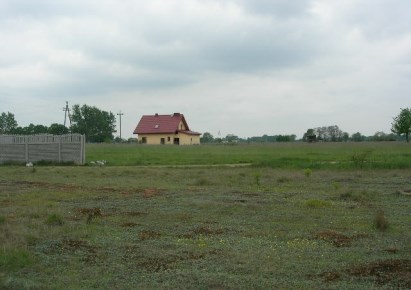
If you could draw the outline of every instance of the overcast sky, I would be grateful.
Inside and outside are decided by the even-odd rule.
[[[264,135],[295,134],[300,138],[308,128],[334,125],[351,134],[359,131],[365,135],[372,135],[378,131],[390,132],[392,118],[399,114],[400,108],[411,107],[411,0],[140,0],[0,0],[0,112],[13,112],[19,125],[63,123],[65,100],[71,105],[85,104],[116,113],[123,111],[122,126],[122,137],[129,137],[143,114],[167,114],[177,112],[184,113],[191,130],[224,136],[231,133],[243,137]]]

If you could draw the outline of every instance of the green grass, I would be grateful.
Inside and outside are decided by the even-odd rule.
[[[253,166],[292,169],[379,169],[411,169],[411,145],[403,142],[368,142],[366,143],[318,143],[312,144],[300,143],[225,146],[221,145],[181,146],[151,146],[132,144],[87,144],[86,149],[87,162],[99,160],[106,160],[108,166],[119,166],[130,165],[134,166],[161,165],[173,166],[178,165],[211,165],[234,164],[252,164]]]
[[[410,214],[411,171],[407,169],[382,169],[376,170],[360,168],[334,170],[303,166],[297,169],[262,167],[171,167],[111,166],[102,167],[84,166],[38,166],[35,175],[25,166],[0,166],[0,288],[11,289],[141,289],[175,288],[202,289],[313,289],[322,288],[331,289],[409,288],[411,255]],[[224,157],[225,147],[195,147],[129,146],[127,150],[143,150],[148,155],[164,150],[197,155],[201,152],[216,150],[229,164],[232,157]],[[230,146],[230,150],[238,150],[237,160],[253,160],[257,154],[268,154],[276,148],[285,155],[286,147],[251,146],[248,156],[245,147]],[[168,166],[175,157],[165,154],[155,162]],[[357,149],[340,147],[337,156],[348,156]],[[295,148],[297,156],[308,149],[298,143]],[[111,146],[96,146],[95,150],[107,149],[119,153]],[[100,152],[94,160],[108,159]],[[195,164],[209,162],[205,157]],[[306,167],[311,169],[309,179],[305,171]]]

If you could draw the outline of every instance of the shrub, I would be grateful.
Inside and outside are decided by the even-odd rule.
[[[63,218],[59,215],[55,214],[50,214],[47,218],[46,222],[44,222],[48,225],[57,225],[59,226],[64,224]]]
[[[376,213],[374,220],[374,224],[376,228],[377,229],[381,231],[386,231],[384,230],[388,229],[389,224],[384,214],[384,211],[380,210]]]
[[[312,170],[310,168],[306,168],[305,170],[304,168],[304,174],[306,178],[309,178],[312,174]]]
[[[354,153],[351,157],[351,159],[353,162],[355,167],[358,168],[362,169],[367,161],[368,157],[370,156],[372,152],[371,150],[366,150],[368,151]]]
[[[255,183],[258,187],[260,185],[261,173],[257,172],[256,174],[255,172],[254,179]]]

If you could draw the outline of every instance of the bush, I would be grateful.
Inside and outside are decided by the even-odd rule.
[[[384,214],[384,211],[380,210],[376,213],[374,220],[374,224],[376,228],[377,229],[381,231],[386,231],[384,230],[388,229],[389,224]]]
[[[358,152],[353,154],[351,157],[351,159],[353,162],[355,167],[358,168],[362,169],[367,161],[368,157],[370,156],[372,152],[371,150],[369,150],[362,152],[358,153]]]
[[[258,187],[260,185],[261,173],[257,172],[256,174],[255,172],[254,179],[255,183]]]
[[[306,168],[305,170],[304,168],[304,174],[306,178],[309,178],[312,174],[312,170],[310,168]]]
[[[47,219],[45,223],[48,225],[56,225],[60,226],[64,224],[63,218],[59,215],[55,214],[50,214]]]

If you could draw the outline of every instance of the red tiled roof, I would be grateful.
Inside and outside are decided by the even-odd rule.
[[[133,133],[134,134],[174,134],[179,132],[191,135],[201,135],[200,133],[194,132],[190,130],[186,121],[183,114],[175,113],[170,115],[157,115],[159,114],[151,115],[144,115],[139,122]],[[179,125],[182,121],[185,127],[184,130],[180,130]]]

